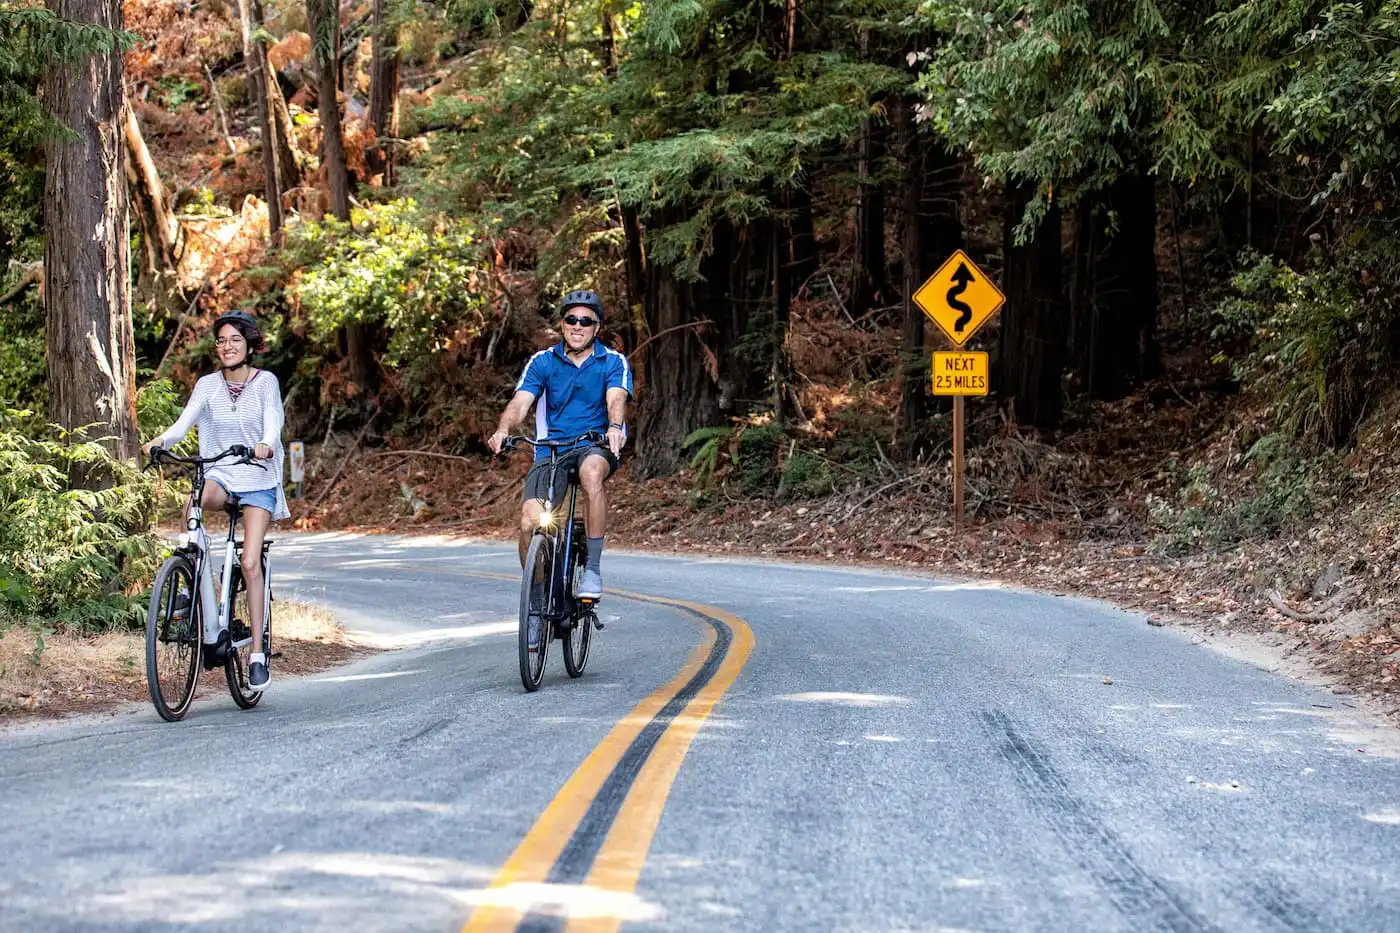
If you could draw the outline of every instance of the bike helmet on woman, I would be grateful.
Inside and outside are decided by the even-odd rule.
[[[581,306],[591,309],[597,317],[601,325],[605,319],[602,300],[594,291],[583,289],[568,292],[561,301],[558,310],[561,317],[571,308]]]
[[[264,340],[259,326],[255,318],[246,312],[239,310],[226,312],[216,318],[213,324],[213,332],[216,338],[221,328],[226,325],[230,325],[234,327],[247,343],[248,354],[267,352],[268,348]]]

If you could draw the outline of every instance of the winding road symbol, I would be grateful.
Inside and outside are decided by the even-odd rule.
[[[958,298],[967,289],[969,284],[975,281],[975,277],[967,267],[965,263],[961,263],[953,277],[954,286],[948,290],[946,297],[949,306],[961,313],[954,325],[955,331],[960,334],[971,320],[973,315],[973,309]]]

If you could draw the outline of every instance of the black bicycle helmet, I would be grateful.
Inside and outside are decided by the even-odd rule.
[[[570,308],[582,306],[591,309],[596,315],[601,325],[605,319],[602,300],[594,291],[583,289],[568,292],[561,301],[559,307],[559,314],[561,318]]]
[[[234,326],[247,342],[249,354],[267,352],[268,348],[264,340],[259,326],[255,318],[246,312],[239,310],[226,312],[216,318],[213,324],[213,332],[216,337],[220,329],[226,324]]]

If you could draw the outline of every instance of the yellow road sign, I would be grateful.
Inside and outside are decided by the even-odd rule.
[[[916,292],[912,299],[955,346],[963,347],[982,325],[998,312],[1006,298],[997,287],[962,250],[957,250]]]
[[[983,396],[989,393],[989,358],[987,352],[973,351],[956,352],[944,351],[935,351],[933,355],[932,374],[932,390],[935,395],[956,396]]]

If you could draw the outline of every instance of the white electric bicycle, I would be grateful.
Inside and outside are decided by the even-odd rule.
[[[191,705],[201,669],[224,668],[229,689],[237,705],[245,710],[257,705],[262,692],[251,689],[247,679],[253,632],[244,618],[251,618],[240,557],[244,543],[235,536],[243,505],[234,493],[223,510],[229,514],[229,529],[217,583],[209,538],[204,527],[202,501],[206,467],[227,459],[267,467],[253,459],[252,449],[238,444],[213,458],[180,457],[160,447],[152,448],[150,466],[171,463],[193,468],[194,478],[185,532],[179,536],[179,545],[156,574],[148,611],[146,641],[147,682],[152,703],[162,718],[174,722],[183,718]],[[270,629],[272,603],[269,552],[272,541],[265,540],[261,549],[264,615],[262,641],[267,659],[273,658]]]

